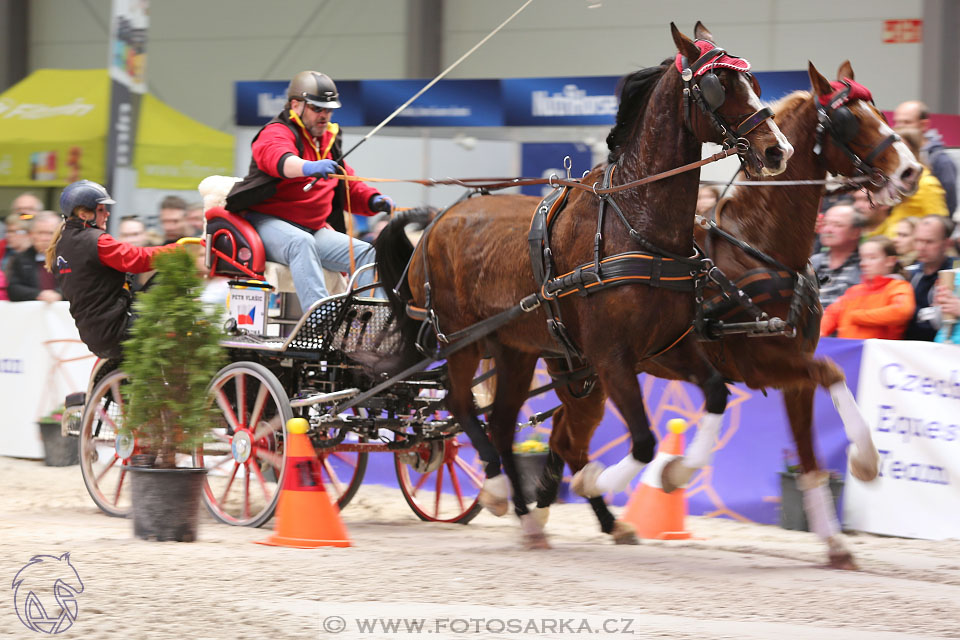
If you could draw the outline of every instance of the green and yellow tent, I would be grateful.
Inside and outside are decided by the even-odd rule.
[[[0,95],[0,186],[23,187],[60,187],[82,178],[105,183],[110,81],[107,70],[65,70],[39,69]],[[176,190],[194,190],[203,178],[210,175],[231,175],[233,170],[234,137],[195,121],[168,106],[150,94],[142,97],[134,153],[134,168],[138,172],[137,187]]]

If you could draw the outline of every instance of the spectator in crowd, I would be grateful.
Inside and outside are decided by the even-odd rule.
[[[205,217],[202,203],[192,203],[187,207],[184,220],[184,232],[187,237],[201,237],[205,227]]]
[[[368,231],[359,236],[361,240],[371,245],[374,244],[379,234],[389,222],[389,215],[385,213],[379,213],[368,219]]]
[[[864,239],[879,235],[885,235],[892,238],[894,232],[892,226],[889,222],[889,215],[892,207],[888,205],[881,205],[875,202],[868,192],[864,190],[858,190],[853,195],[853,207],[862,218],[865,223],[860,237]]]
[[[893,227],[894,234],[893,241],[899,257],[900,264],[905,268],[913,264],[916,260],[916,252],[914,251],[913,238],[917,222],[917,218],[909,217],[901,220]]]
[[[719,186],[715,185],[701,185],[698,191],[698,195],[696,207],[696,213],[713,219],[715,208],[720,198],[721,190]]]
[[[952,268],[953,260],[947,256],[947,251],[950,246],[953,223],[949,218],[936,215],[922,217],[917,223],[913,239],[914,246],[917,256],[917,262],[907,269],[907,276],[914,290],[916,310],[904,336],[906,339],[932,341],[941,325],[939,308],[934,305],[935,285],[938,271]]]
[[[160,222],[164,237],[163,244],[169,244],[174,243],[184,236],[184,222],[186,213],[187,205],[186,201],[182,198],[172,195],[167,197],[161,202],[160,209]]]
[[[899,105],[894,112],[895,127],[907,127],[920,129],[922,135],[921,152],[918,157],[923,164],[930,168],[933,174],[938,180],[945,192],[945,199],[949,216],[957,209],[957,168],[953,161],[946,152],[942,137],[936,129],[930,128],[929,111],[926,105],[919,101],[908,101]],[[937,213],[932,211],[927,213]]]
[[[851,205],[836,205],[826,211],[821,225],[819,238],[824,250],[811,256],[811,263],[820,281],[820,301],[824,308],[836,301],[847,289],[859,283],[861,275],[860,270],[858,249],[862,219]]]
[[[144,247],[148,246],[148,241],[145,224],[136,216],[126,216],[122,218],[118,227],[118,240],[125,243],[138,247]]]
[[[0,270],[6,271],[15,256],[30,247],[31,243],[29,235],[30,224],[33,214],[28,214],[29,218],[23,214],[11,213],[6,219],[6,235],[0,242]]]
[[[53,275],[43,268],[45,253],[59,224],[59,218],[54,212],[44,211],[36,215],[32,221],[29,234],[31,246],[16,256],[7,270],[8,294],[11,301],[28,301],[37,300],[47,302],[55,302],[63,299],[57,282]]]
[[[28,217],[39,214],[43,209],[43,203],[37,196],[29,192],[25,192],[14,199],[11,204],[10,212],[13,214],[22,214]]]
[[[848,289],[840,298],[825,309],[821,324],[821,337],[835,334],[840,338],[863,339],[875,338],[886,339],[900,339],[914,314],[915,304],[912,287],[902,276],[902,270],[893,242],[885,236],[875,236],[864,241],[859,247],[862,282]]]
[[[934,304],[940,309],[942,324],[935,337],[935,342],[941,343],[960,344],[960,299],[957,295],[960,290],[960,270],[954,270],[951,287],[938,279],[935,288]]]
[[[257,230],[264,244],[267,259],[289,266],[301,307],[305,310],[328,294],[321,268],[343,272],[375,262],[374,247],[334,229],[348,202],[351,213],[369,216],[377,212],[391,212],[393,201],[359,180],[343,181],[330,177],[342,173],[355,176],[353,169],[341,159],[342,139],[338,125],[331,121],[334,110],[342,106],[332,78],[314,71],[303,71],[295,76],[289,85],[283,111],[260,130],[252,141],[252,158],[248,176],[234,186],[227,198],[227,209],[237,211],[246,210],[245,217]],[[372,282],[374,275],[368,269],[357,280],[361,286]],[[272,186],[271,195],[265,198],[260,194],[266,186]],[[308,184],[314,184],[308,192],[303,190]]]
[[[60,206],[65,222],[61,223],[46,253],[44,266],[59,282],[82,340],[93,353],[102,358],[118,358],[122,356],[122,343],[128,336],[132,315],[132,296],[126,284],[126,275],[151,270],[153,256],[164,248],[143,248],[120,242],[105,231],[110,205],[115,204],[104,187],[87,179],[69,184],[61,194]]]
[[[910,216],[919,217],[932,214],[948,216],[948,211],[943,189],[938,179],[921,161],[922,168],[917,191],[911,196],[905,198],[898,204],[893,207],[888,218],[888,225],[893,226],[902,219]],[[916,157],[920,159],[920,148],[923,139],[918,128],[897,128],[896,131]]]

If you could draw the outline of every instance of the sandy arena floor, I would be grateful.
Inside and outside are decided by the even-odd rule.
[[[934,542],[855,535],[849,541],[863,570],[843,573],[821,568],[825,550],[813,535],[716,519],[691,518],[687,525],[701,540],[645,543],[631,547],[614,546],[599,531],[587,505],[562,505],[554,509],[549,526],[553,550],[530,552],[520,549],[517,519],[480,514],[469,526],[420,523],[396,491],[365,485],[342,515],[355,545],[348,549],[293,550],[251,544],[269,531],[227,527],[204,517],[197,543],[155,543],[134,539],[130,521],[102,516],[85,492],[78,467],[48,468],[40,462],[0,458],[0,580],[8,590],[0,605],[0,637],[37,638],[16,617],[11,580],[33,555],[71,553],[71,560],[84,584],[76,623],[59,637],[163,639],[368,638],[559,638],[576,636],[698,639],[843,639],[960,638],[960,541]]]

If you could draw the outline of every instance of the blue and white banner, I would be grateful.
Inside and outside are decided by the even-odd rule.
[[[592,167],[592,152],[587,145],[580,143],[522,143],[521,148],[522,165],[521,170],[521,175],[531,177],[539,177],[548,178],[553,174],[561,178],[566,178],[566,171],[563,166],[564,158],[569,156],[571,160],[571,176],[577,178]],[[553,189],[548,185],[529,185],[521,187],[521,192],[525,195],[543,197]]]
[[[263,126],[282,111],[287,98],[286,93],[290,81],[243,81],[235,83],[235,114],[236,124],[240,126]],[[359,81],[335,81],[342,106],[336,111],[332,120],[343,126],[364,126],[364,120]]]
[[[608,126],[614,123],[618,107],[617,85],[621,76],[584,76],[576,77],[442,80],[402,111],[391,121],[390,126],[444,127],[449,126]],[[376,126],[423,87],[427,80],[379,80],[337,81],[343,107],[336,112],[334,120],[343,126]],[[236,82],[236,123],[241,126],[259,126],[279,113],[285,100],[287,81]],[[792,91],[810,87],[806,71],[756,72],[764,100],[773,101]]]
[[[466,79],[440,81],[402,111],[390,122],[390,126],[500,126],[504,124],[500,96],[500,88],[498,80],[481,80]],[[430,81],[424,80],[370,80],[361,82],[362,101],[364,106],[365,124],[375,126],[384,120],[398,107],[423,88]]]
[[[848,474],[845,490],[844,525],[849,528],[888,535],[930,539],[960,538],[960,386],[960,352],[956,346],[922,342],[869,340],[865,342],[857,398],[880,454],[880,475],[874,482],[861,483]]]

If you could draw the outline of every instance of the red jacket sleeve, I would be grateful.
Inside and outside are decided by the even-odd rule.
[[[102,264],[125,273],[142,273],[152,270],[152,259],[155,254],[165,250],[170,250],[179,246],[175,244],[156,247],[138,247],[114,239],[111,235],[104,233],[98,238],[98,256]]]
[[[274,177],[284,178],[280,171],[280,162],[289,154],[299,157],[294,134],[288,127],[281,123],[274,123],[263,129],[252,146],[252,155],[258,167],[264,172]]]
[[[838,326],[839,317],[842,311],[845,301],[843,296],[828,306],[824,311],[820,327],[820,336],[825,337],[829,336],[837,330]]]

